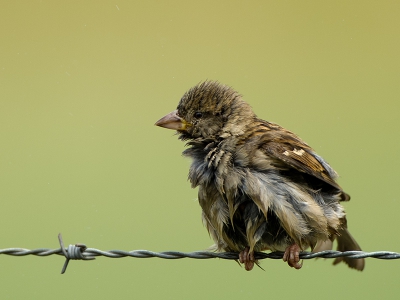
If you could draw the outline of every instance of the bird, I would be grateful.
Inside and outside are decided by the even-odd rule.
[[[191,158],[191,162],[188,178],[193,189],[198,187],[198,200],[202,210],[202,220],[214,242],[213,251],[239,252],[237,262],[244,265],[245,270],[251,271],[255,264],[260,266],[253,253],[260,251],[283,251],[283,260],[293,269],[300,269],[303,264],[300,259],[300,253],[309,247],[314,252],[332,249],[334,240],[337,240],[337,251],[362,250],[348,230],[346,214],[341,202],[347,201],[351,198],[337,183],[337,174],[331,166],[306,143],[295,134],[277,124],[258,118],[251,107],[236,90],[217,81],[207,80],[199,83],[191,88],[182,96],[176,109],[159,120],[154,125],[176,131],[179,139],[186,142],[187,147],[183,152],[183,156]],[[335,258],[334,265],[342,261],[351,268],[362,271],[365,264],[364,259],[341,258]]]

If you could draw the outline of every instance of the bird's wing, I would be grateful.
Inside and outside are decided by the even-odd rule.
[[[261,149],[269,156],[276,159],[281,163],[283,163],[293,168],[317,178],[337,189],[342,191],[341,187],[336,182],[337,174],[324,159],[315,153],[311,147],[310,147],[293,133],[282,128],[275,124],[270,123],[264,124],[263,127],[268,126],[270,130],[264,131],[261,140]],[[343,200],[349,200],[349,196],[343,192]]]

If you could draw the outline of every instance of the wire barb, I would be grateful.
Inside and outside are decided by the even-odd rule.
[[[67,249],[65,249],[61,233],[59,233],[58,237],[62,253],[66,258],[66,260],[64,264],[62,269],[61,274],[64,274],[69,263],[69,260],[73,259],[74,260],[90,260],[95,259],[94,257],[85,255],[84,252],[87,248],[85,244],[78,244],[72,245],[70,244]]]
[[[198,251],[186,253],[175,251],[156,252],[145,250],[135,250],[131,251],[115,250],[104,251],[94,248],[88,248],[83,244],[70,245],[65,249],[61,234],[58,235],[60,246],[58,249],[52,249],[42,248],[31,250],[23,248],[14,248],[0,249],[0,254],[16,256],[36,255],[37,256],[61,255],[67,258],[60,274],[64,274],[70,260],[93,260],[97,256],[103,256],[111,258],[133,257],[134,258],[151,258],[155,257],[165,259],[180,259],[184,258],[201,259],[219,258],[229,260],[238,260],[240,253],[232,252],[225,252],[221,253],[205,251]],[[385,251],[368,252],[360,251],[349,251],[343,252],[330,250],[315,253],[309,252],[300,252],[300,259],[327,258],[348,257],[353,259],[366,258],[387,259],[385,260],[400,259],[400,253]],[[255,259],[259,260],[264,259],[283,259],[283,252],[272,252],[268,253],[260,252],[255,252]]]

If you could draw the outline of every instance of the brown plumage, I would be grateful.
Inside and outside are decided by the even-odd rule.
[[[178,131],[180,139],[186,141],[189,148],[182,153],[192,159],[189,176],[192,187],[199,187],[199,202],[202,209],[203,221],[215,243],[216,250],[240,252],[239,261],[245,265],[246,270],[251,270],[256,262],[254,258],[254,251],[270,250],[275,251],[285,251],[284,260],[292,267],[300,270],[299,252],[309,247],[314,251],[331,249],[333,240],[337,238],[338,250],[362,250],[348,231],[345,211],[339,202],[351,199],[336,182],[337,174],[314,150],[293,133],[273,123],[257,118],[251,108],[236,91],[229,87],[213,81],[206,81],[195,86],[183,95],[176,110],[159,120],[156,125]],[[343,260],[352,268],[364,270],[364,259],[335,259],[335,264]]]

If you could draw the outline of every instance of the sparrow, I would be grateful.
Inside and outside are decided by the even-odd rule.
[[[237,91],[216,81],[204,81],[193,87],[184,94],[175,110],[158,120],[155,125],[169,129],[176,130],[180,140],[187,142],[188,148],[183,151],[183,155],[192,159],[188,177],[192,188],[198,187],[198,200],[202,210],[202,220],[214,242],[216,251],[239,252],[239,261],[249,272],[258,262],[254,256],[254,251],[284,251],[283,260],[291,267],[299,270],[302,266],[299,256],[300,252],[308,248],[315,252],[332,249],[333,241],[337,239],[337,251],[362,250],[348,230],[345,210],[340,203],[351,199],[336,182],[338,176],[331,166],[308,145],[295,134],[274,123],[258,118],[250,106]],[[334,264],[344,261],[349,267],[360,271],[364,269],[364,259],[353,259],[343,257],[335,259]]]

